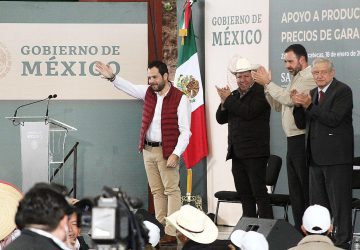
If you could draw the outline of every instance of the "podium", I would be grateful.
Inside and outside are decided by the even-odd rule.
[[[27,192],[36,182],[50,182],[51,177],[54,175],[51,164],[64,162],[64,154],[66,137],[68,132],[77,130],[76,128],[46,116],[24,116],[20,117],[4,117],[11,121],[15,126],[19,125],[20,129],[21,149],[22,188],[22,192]]]

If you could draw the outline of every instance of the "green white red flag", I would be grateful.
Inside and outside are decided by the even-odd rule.
[[[200,160],[208,155],[208,148],[205,117],[204,97],[199,65],[198,56],[192,22],[191,13],[191,6],[194,1],[186,0],[184,6],[182,17],[178,27],[179,27],[179,35],[183,38],[179,50],[177,69],[175,75],[175,81],[174,79],[175,86],[185,93],[189,98],[191,105],[191,131],[192,135],[188,146],[183,154],[184,161],[187,168],[191,168],[199,162]]]

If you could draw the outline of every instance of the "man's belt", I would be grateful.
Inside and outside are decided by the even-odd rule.
[[[162,143],[160,142],[150,142],[146,140],[145,141],[145,145],[147,145],[153,147],[158,147],[162,145]]]

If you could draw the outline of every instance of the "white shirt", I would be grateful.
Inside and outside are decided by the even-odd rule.
[[[191,106],[189,101],[185,94],[181,99],[177,110],[179,131],[180,133],[177,144],[173,152],[174,155],[180,156],[185,150],[189,142],[189,139],[191,135],[190,127],[191,117]],[[157,96],[157,101],[156,105],[153,119],[151,122],[146,134],[146,140],[152,142],[162,142],[161,123],[161,113],[163,100],[167,93],[162,96],[157,92],[155,92]],[[114,86],[119,89],[123,91],[129,95],[135,98],[143,100],[145,99],[146,92],[150,85],[136,85],[120,77],[116,76],[115,80],[113,82]]]
[[[58,246],[64,250],[71,250],[65,243],[53,235],[45,231],[39,229],[33,228],[27,228],[27,229],[36,233],[45,237],[52,239]]]
[[[80,243],[77,238],[75,244],[75,249],[79,250],[80,248]]]

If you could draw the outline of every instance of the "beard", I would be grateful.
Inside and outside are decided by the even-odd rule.
[[[165,82],[163,81],[160,82],[156,84],[151,84],[152,89],[156,92],[159,92],[163,90],[165,86]]]
[[[299,64],[294,68],[291,67],[287,68],[287,69],[291,75],[295,76],[295,74],[296,76],[298,72],[299,73],[302,69],[300,64]]]

